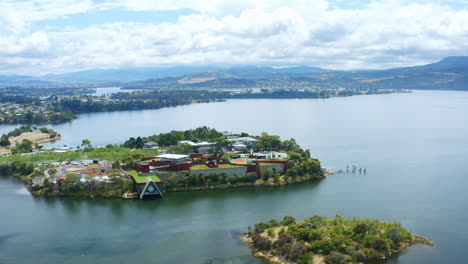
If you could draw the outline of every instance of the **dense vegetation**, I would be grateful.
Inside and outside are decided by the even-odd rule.
[[[58,102],[53,103],[51,108],[55,111],[70,111],[76,114],[79,113],[102,112],[114,111],[131,110],[151,109],[155,109],[193,103],[189,98],[179,97],[169,97],[163,99],[163,98],[143,100],[126,100],[104,101],[94,101],[90,98],[81,99],[64,99]]]
[[[120,174],[118,170],[113,174],[109,175],[110,180],[107,182],[90,181],[85,183],[79,183],[80,177],[75,174],[68,174],[65,179],[57,184],[53,184],[47,179],[44,180],[44,188],[33,190],[36,195],[54,196],[55,195],[66,196],[97,197],[113,197],[120,196],[127,192],[133,192],[134,188],[133,182],[127,177]]]
[[[168,133],[161,133],[158,135],[153,135],[144,139],[148,141],[152,141],[156,142],[160,146],[164,146],[162,147],[177,145],[178,141],[186,140],[195,142],[202,141],[206,141],[213,142],[223,137],[221,132],[211,128],[204,126],[199,128],[182,131],[176,131],[174,130]]]
[[[34,87],[21,87],[15,86],[17,87],[6,87],[0,88],[0,95],[8,96],[13,95],[31,98],[31,99],[36,100],[35,97],[29,97],[32,96],[42,96],[61,95],[65,95],[69,96],[80,95],[95,93],[95,89],[75,87],[71,88],[70,87],[50,88],[41,88],[36,86]],[[27,94],[29,96],[23,96]]]
[[[390,91],[383,91],[371,89],[367,89],[363,90],[359,89],[307,89],[303,90],[291,89],[263,89],[259,92],[255,92],[247,90],[241,93],[237,92],[202,89],[204,88],[195,90],[189,89],[167,90],[160,90],[140,91],[129,93],[118,93],[111,96],[115,99],[136,100],[161,99],[167,100],[173,97],[188,98],[192,100],[207,101],[214,100],[237,99],[277,98],[325,98],[339,96],[349,96],[366,94],[385,93],[390,93]]]
[[[59,161],[57,162],[65,161],[82,160],[89,159],[108,160],[112,161],[124,159],[127,155],[135,153],[140,154],[144,156],[152,156],[157,155],[158,151],[151,149],[145,149],[133,151],[130,149],[122,147],[109,147],[103,148],[99,148],[93,149],[89,151],[82,151],[80,150],[63,153],[45,152],[32,155],[13,155],[6,157],[0,158],[0,163],[21,162],[36,162]]]
[[[6,163],[0,163],[0,176],[26,176],[31,174],[34,170],[34,163],[30,162],[20,161],[14,161],[16,162]]]
[[[29,110],[25,112],[18,115],[11,113],[8,114],[4,112],[0,111],[0,124],[47,124],[51,123],[54,124],[67,122],[72,120],[76,118],[76,115],[72,112],[68,110],[58,111],[49,110],[45,111],[34,112]]]
[[[212,173],[208,175],[192,173],[190,173],[188,177],[177,175],[179,174],[174,174],[164,181],[165,184],[164,187],[166,191],[183,190],[187,188],[195,188],[204,187],[206,188],[221,185],[234,185],[238,183],[254,183],[256,180],[256,173],[250,173],[244,176],[238,175],[227,176],[227,173]]]
[[[267,223],[257,223],[252,231],[249,226],[249,232],[245,235],[250,239],[252,250],[265,253],[295,263],[312,263],[313,253],[325,256],[325,264],[335,264],[358,263],[376,259],[385,258],[413,244],[431,244],[428,240],[413,235],[397,222],[389,223],[384,223],[377,220],[361,219],[345,219],[340,216],[330,219],[318,216],[311,217],[297,223],[293,216],[285,216],[282,221],[272,220]]]

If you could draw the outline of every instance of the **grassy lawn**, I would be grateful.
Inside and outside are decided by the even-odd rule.
[[[154,156],[158,154],[157,150],[151,149],[138,149],[132,152],[129,148],[120,148],[116,148],[108,149],[106,148],[96,149],[89,152],[78,151],[74,151],[63,153],[55,153],[51,152],[41,153],[30,155],[24,156],[17,154],[6,157],[0,158],[0,163],[5,162],[13,162],[17,161],[30,162],[57,161],[57,162],[77,160],[95,159],[104,160],[108,160],[112,161],[119,160],[131,153],[140,153],[148,157]]]
[[[241,166],[234,165],[228,164],[219,164],[217,168],[211,168],[205,165],[201,164],[198,164],[193,166],[189,169],[192,171],[199,170],[219,169],[232,168],[243,167]]]
[[[139,183],[146,183],[146,178],[149,177],[155,182],[159,182],[161,181],[158,176],[154,175],[139,176],[137,172],[134,170],[130,171],[127,173],[132,176],[138,184]]]
[[[262,166],[277,165],[283,165],[279,163],[274,163],[260,162],[259,165]]]
[[[204,170],[211,169],[207,166],[202,164],[196,164],[198,165],[194,165],[191,167],[190,168],[191,171],[196,170]]]

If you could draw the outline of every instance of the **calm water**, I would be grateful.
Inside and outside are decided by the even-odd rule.
[[[71,123],[52,126],[64,136],[58,144],[77,145],[84,138],[89,138],[96,146],[123,141],[131,136],[145,135],[206,125],[222,130],[243,131],[255,134],[265,131],[287,138],[293,137],[322,161],[326,167],[334,169],[353,164],[367,168],[367,175],[337,174],[317,183],[279,188],[168,194],[160,201],[146,201],[53,199],[32,198],[15,179],[0,178],[0,263],[203,263],[260,263],[251,258],[246,247],[235,238],[250,225],[291,214],[299,219],[314,215],[376,218],[385,221],[399,220],[407,228],[434,241],[435,247],[419,246],[412,247],[385,263],[464,263],[468,246],[468,203],[466,199],[468,184],[468,92],[417,92],[412,94],[379,95],[321,100],[233,100],[223,103],[201,104],[156,110],[107,113],[83,115]]]

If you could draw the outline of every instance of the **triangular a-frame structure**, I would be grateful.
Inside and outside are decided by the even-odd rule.
[[[161,197],[163,196],[162,192],[155,182],[153,181],[151,177],[147,177],[146,179],[146,183],[144,187],[140,193],[140,199],[143,199],[144,197],[157,196]]]

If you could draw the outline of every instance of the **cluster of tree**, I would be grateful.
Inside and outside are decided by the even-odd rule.
[[[190,154],[195,152],[195,149],[189,144],[182,144],[178,145],[178,141],[190,141],[194,142],[207,141],[215,143],[213,147],[210,151],[211,154],[220,154],[222,150],[230,145],[230,142],[223,137],[222,133],[214,129],[204,126],[199,128],[182,131],[176,131],[174,130],[168,133],[163,133],[143,138],[139,137],[135,138],[133,137],[124,142],[123,146],[128,148],[135,149],[143,148],[146,142],[155,142],[158,146],[169,147],[168,153]],[[244,133],[245,135],[249,134]]]
[[[57,102],[52,103],[52,108],[56,111],[70,111],[74,113],[106,112],[111,111],[136,110],[147,109],[158,109],[160,108],[192,103],[191,99],[182,97],[172,97],[165,99],[152,99],[130,100],[97,101],[94,101],[90,98],[83,100],[82,98],[74,99],[73,98],[63,99]]]
[[[19,144],[18,144],[13,148],[11,150],[13,154],[29,153],[33,151],[35,148],[39,148],[39,145],[37,144],[33,144],[33,142],[27,139],[25,139]]]
[[[86,94],[95,93],[94,89],[87,88],[73,87],[47,88],[41,88],[36,86],[34,87],[8,87],[0,88],[0,94],[4,96],[20,96],[29,98],[35,102],[39,101],[38,96],[50,96],[65,95],[69,96],[82,95]]]
[[[263,132],[257,139],[258,141],[255,147],[256,151],[263,150],[283,151],[290,152],[294,152],[301,153],[305,151],[299,146],[294,138],[292,138],[288,140],[281,141],[280,137],[276,135],[270,135],[266,132]]]
[[[130,139],[124,142],[123,146],[132,149],[142,149],[144,147],[144,143],[145,143],[141,137],[137,137],[136,139],[133,137],[130,138]]]
[[[50,138],[54,138],[58,136],[59,134],[55,131],[46,127],[43,127],[39,129],[42,133],[46,133],[49,134]]]
[[[10,137],[16,137],[26,132],[32,132],[33,130],[34,129],[30,126],[32,125],[24,125],[11,131],[7,133],[2,135],[0,139],[0,146],[9,146],[10,144],[10,143],[8,139]]]
[[[3,176],[26,176],[30,174],[34,171],[34,164],[31,162],[22,162],[18,161],[16,162],[8,163],[4,163],[0,164],[0,175]]]
[[[145,139],[147,140],[156,142],[160,146],[170,146],[177,145],[178,141],[182,141],[186,140],[195,142],[202,141],[208,141],[212,142],[222,137],[222,133],[213,128],[208,127],[204,126],[193,129],[182,131],[176,131],[174,130],[168,133],[161,133],[158,135],[153,135]]]
[[[266,251],[295,263],[310,263],[313,254],[320,254],[326,256],[325,263],[329,264],[356,263],[386,257],[399,250],[402,243],[414,244],[414,236],[397,222],[389,223],[383,223],[376,220],[360,219],[350,219],[346,220],[340,216],[328,219],[323,217],[317,216],[306,219],[298,224],[293,217],[287,216],[280,222],[273,220],[267,223],[257,223],[252,231],[250,227],[247,235],[252,238],[254,250]]]
[[[39,105],[40,103],[40,98],[30,96],[22,95],[1,94],[0,94],[0,103],[6,103],[25,104],[32,104]],[[0,92],[5,92],[5,88],[1,89],[0,88]]]
[[[36,113],[31,111],[27,111],[19,115],[2,113],[3,117],[0,118],[0,124],[44,124],[51,123],[53,124],[67,122],[72,120],[76,118],[76,115],[70,111],[67,110],[63,111],[49,111]]]
[[[146,100],[150,99],[171,100],[174,98],[185,98],[189,100],[204,101],[210,101],[219,99],[223,99],[228,97],[230,93],[229,92],[219,91],[183,89],[175,89],[167,90],[136,91],[131,93],[117,93],[112,95],[112,99],[127,100]]]
[[[275,184],[276,183],[279,183],[280,177],[280,172],[279,172],[274,168],[267,168],[262,171],[262,179],[263,181],[267,181],[270,179],[274,179]]]
[[[40,194],[47,195],[62,195],[67,196],[67,195],[88,197],[93,196],[97,197],[102,196],[120,196],[127,192],[132,192],[134,188],[133,182],[128,178],[118,173],[116,173],[109,175],[109,182],[103,182],[93,181],[88,177],[85,183],[80,182],[80,175],[69,173],[64,180],[55,184],[47,179],[44,180],[44,189],[40,190]]]
[[[240,93],[236,92],[213,90],[206,89],[205,86],[210,82],[199,83],[199,87],[194,87],[197,89],[175,89],[171,90],[163,89],[144,91],[138,91],[130,93],[119,93],[112,95],[112,98],[123,100],[136,100],[159,99],[169,99],[173,97],[190,98],[188,99],[199,101],[207,101],[233,99],[280,98],[326,98],[336,96],[350,96],[362,94],[389,93],[389,92],[373,89],[328,89],[285,89],[281,88],[273,89],[261,89],[260,93],[249,90]]]
[[[177,189],[184,190],[182,189],[193,187],[207,187],[225,184],[248,183],[252,183],[256,181],[256,173],[250,173],[244,176],[234,174],[230,176],[223,172],[224,173],[212,173],[207,176],[201,173],[198,174],[192,173],[187,177],[176,174],[171,175],[168,179],[165,180],[164,185],[165,190],[169,191]]]
[[[293,178],[293,179],[298,176],[311,176],[316,179],[320,179],[324,177],[323,171],[320,163],[321,162],[316,159],[307,159],[307,160],[296,163],[290,162],[291,167],[286,171],[286,176],[289,177]]]

